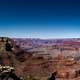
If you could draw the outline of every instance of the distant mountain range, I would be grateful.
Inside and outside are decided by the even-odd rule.
[[[66,45],[79,46],[80,48],[80,38],[72,38],[58,39],[43,39],[29,38],[12,38],[17,42],[15,43],[21,47],[27,48],[25,47],[29,48],[27,47],[31,47],[34,46],[32,47],[36,46],[43,45],[41,46],[52,45]]]

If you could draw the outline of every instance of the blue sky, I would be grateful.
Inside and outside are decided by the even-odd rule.
[[[80,1],[78,0],[0,0],[0,36],[16,37],[20,37],[37,38],[80,38]]]

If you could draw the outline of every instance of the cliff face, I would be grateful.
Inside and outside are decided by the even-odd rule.
[[[40,78],[43,77],[48,77],[50,73],[53,73],[55,71],[59,71],[60,68],[63,67],[62,71],[61,69],[62,74],[68,75],[70,74],[66,74],[66,70],[65,70],[66,68],[69,69],[67,73],[71,72],[72,69],[72,71],[76,69],[72,68],[75,66],[73,65],[74,63],[76,67],[77,64],[75,63],[78,58],[80,54],[80,47],[79,43],[80,45],[79,39],[78,41],[73,39],[71,40],[59,40],[51,42],[50,41],[48,42],[47,40],[47,42],[43,40],[39,41],[41,40],[38,41],[34,40],[27,41],[25,38],[25,40],[19,39],[21,40],[17,41],[20,47],[24,49],[23,50],[29,51],[24,53],[26,54],[23,54],[27,57],[25,57],[25,61],[23,62],[18,63],[16,68],[17,74],[18,75],[24,75],[22,74],[36,76]],[[59,73],[61,72],[58,72],[58,76],[63,76],[64,78],[64,75],[60,75]],[[70,58],[70,60],[68,60],[66,59]],[[74,59],[74,60],[71,59],[75,58]],[[67,64],[67,68],[66,66]]]
[[[17,73],[16,74],[20,73],[19,68],[21,71],[20,67],[21,69],[22,65],[20,65],[23,61],[24,63],[25,58],[24,55],[24,51],[20,48],[18,47],[20,46],[16,46],[16,42],[13,40],[9,38],[3,37],[1,37],[0,40],[0,65],[11,66],[12,66],[16,69],[14,70],[18,70],[16,71]],[[20,76],[20,75],[19,74],[19,76]]]
[[[77,54],[79,58],[80,51],[79,50],[79,45],[78,47],[73,44],[69,42],[65,42],[65,44],[61,45],[63,44],[59,45],[61,44],[55,45],[39,45],[35,46],[31,45],[30,46],[25,49],[23,48],[19,45],[12,39],[6,38],[1,38],[0,43],[0,55],[1,53],[0,58],[1,56],[0,60],[1,58],[0,63],[3,65],[7,65],[14,66],[15,68],[15,72],[17,75],[18,76],[22,76],[24,77],[30,75],[36,77],[36,76],[40,78],[43,77],[48,77],[50,73],[55,72],[53,71],[58,70],[58,68],[60,69],[61,67],[59,66],[62,66],[62,68],[65,63],[70,65],[75,64],[75,61],[72,61],[72,62],[68,60],[67,62],[66,59],[70,56],[71,58],[70,59],[74,58],[73,57],[77,60],[78,59],[76,55]],[[9,41],[9,44],[13,46],[11,49],[13,50],[11,51],[6,51],[5,45],[6,43],[6,39],[10,40]],[[11,59],[8,54],[9,52],[12,56],[12,57]],[[27,46],[27,44],[24,45]],[[31,42],[30,40],[29,42]],[[74,57],[73,55],[74,53]],[[12,63],[11,61],[12,59]],[[31,46],[31,49],[30,47]]]

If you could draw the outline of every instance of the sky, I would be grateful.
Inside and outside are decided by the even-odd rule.
[[[0,0],[0,36],[12,37],[25,38],[41,38],[46,39],[51,38],[49,39],[56,38],[80,38],[80,0]]]

